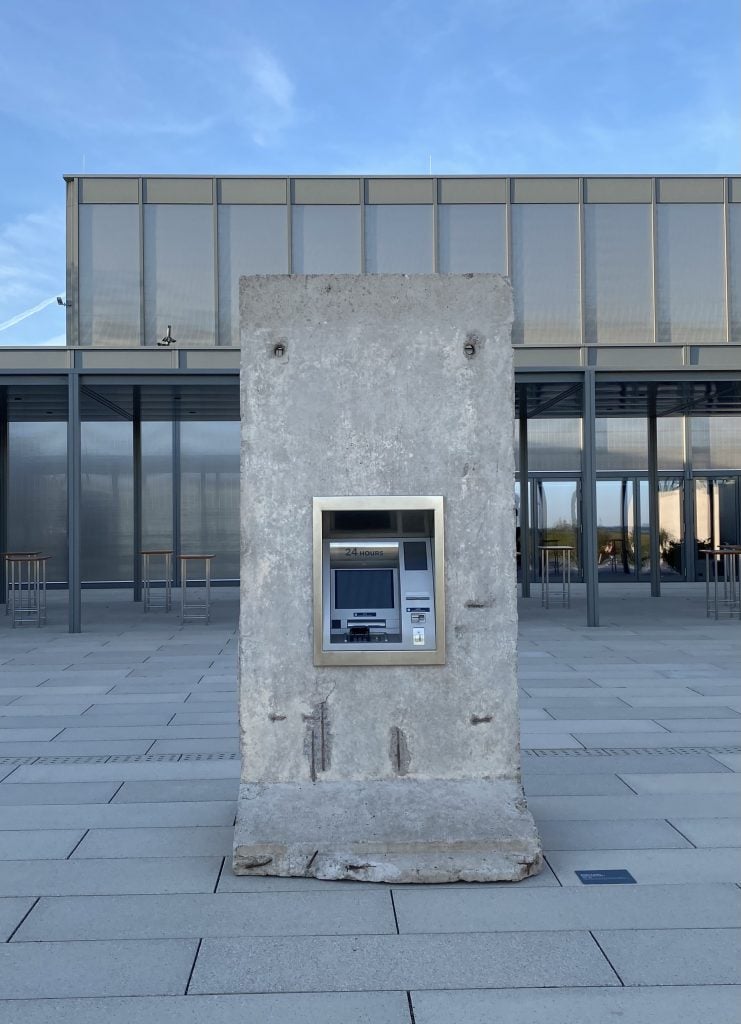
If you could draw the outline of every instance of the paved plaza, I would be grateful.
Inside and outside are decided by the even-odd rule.
[[[586,628],[583,588],[575,586],[572,608],[541,609],[538,596],[520,603],[519,662],[525,789],[547,853],[544,873],[520,884],[463,884],[416,887],[233,876],[230,856],[239,769],[236,706],[237,590],[216,591],[212,624],[180,626],[176,612],[144,614],[127,591],[83,592],[83,634],[66,634],[66,594],[51,593],[49,625],[12,630],[0,611],[0,1019],[5,1024],[361,1024],[598,1024],[611,1020],[642,1024],[681,1020],[711,1024],[741,1022],[741,799],[741,623],[722,608],[718,622],[705,616],[704,585],[673,584],[654,600],[645,585],[601,586],[601,628]],[[583,884],[577,872],[628,871],[637,884]]]

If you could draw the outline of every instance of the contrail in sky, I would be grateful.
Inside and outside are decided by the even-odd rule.
[[[37,305],[12,317],[4,322],[0,323],[0,332],[20,322],[45,308],[56,301],[56,295],[43,301]]]

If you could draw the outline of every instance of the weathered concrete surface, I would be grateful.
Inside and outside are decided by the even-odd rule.
[[[349,276],[243,278],[241,285],[242,357],[242,580],[240,634],[240,701],[242,769],[234,864],[236,872],[382,878],[400,881],[522,877],[540,870],[540,843],[520,790],[515,661],[516,603],[513,514],[512,302],[508,283],[497,275]],[[444,495],[445,504],[447,664],[443,666],[315,667],[312,655],[312,500],[316,495]],[[363,875],[347,865],[370,864]],[[403,766],[393,753],[404,748]]]

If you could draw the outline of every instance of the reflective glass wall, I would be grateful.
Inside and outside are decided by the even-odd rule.
[[[71,184],[77,188],[69,263],[73,278],[77,274],[77,306],[73,295],[70,343],[88,345],[153,345],[165,335],[169,323],[180,346],[238,345],[239,277],[254,274],[493,272],[510,275],[514,291],[513,343],[527,345],[715,344],[741,340],[741,178],[466,178],[171,178],[81,178]]]
[[[9,426],[8,479],[8,549],[14,551],[39,551],[50,556],[47,566],[47,577],[50,582],[62,582],[67,580],[67,497],[66,474],[66,424],[58,422],[11,422]]]

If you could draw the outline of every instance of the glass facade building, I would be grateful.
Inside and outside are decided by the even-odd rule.
[[[528,523],[519,557],[524,591],[539,569],[534,553],[541,542],[572,538],[580,575],[595,561],[599,581],[697,579],[704,570],[701,552],[706,545],[741,541],[741,177],[145,177],[135,175],[67,178],[67,351],[24,356],[0,352],[5,490],[4,549],[39,545],[51,553],[50,574],[61,583],[69,576],[68,513],[74,507],[80,523],[79,572],[82,583],[136,584],[137,551],[144,545],[216,551],[215,576],[227,582],[238,578],[239,413],[238,408],[239,277],[252,274],[502,273],[512,281],[514,304],[513,340],[516,375],[516,445],[520,477],[515,504]],[[69,439],[79,446],[79,495],[68,489]],[[80,420],[79,439],[59,425],[76,414]],[[584,529],[593,531],[597,550],[590,554]],[[170,329],[176,346],[157,347]],[[22,389],[39,388],[33,401]]]

